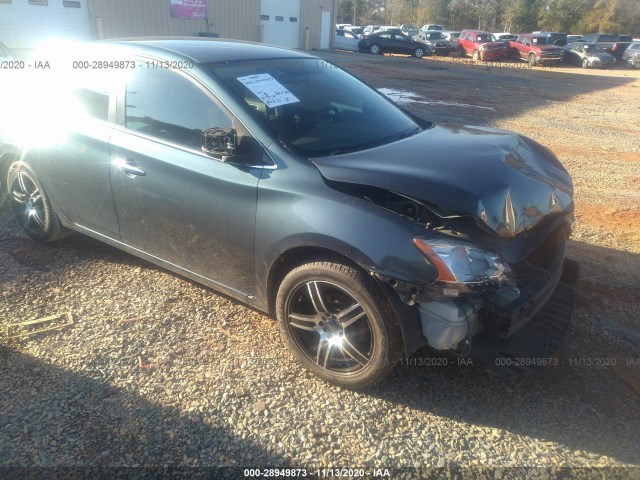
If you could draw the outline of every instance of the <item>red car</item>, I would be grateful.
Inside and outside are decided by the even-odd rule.
[[[512,55],[528,62],[531,67],[541,64],[558,64],[563,60],[564,54],[564,49],[551,43],[548,37],[530,34],[519,35],[516,41],[511,41],[510,46]]]
[[[508,49],[504,42],[496,41],[492,34],[488,32],[476,30],[463,30],[458,39],[458,46],[461,53],[472,56],[474,61],[483,60],[498,60],[505,57],[508,53]]]

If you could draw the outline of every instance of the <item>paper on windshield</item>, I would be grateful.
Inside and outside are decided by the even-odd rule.
[[[250,90],[269,107],[274,107],[299,102],[300,100],[296,97],[274,78],[269,74],[264,73],[240,77],[236,78]]]

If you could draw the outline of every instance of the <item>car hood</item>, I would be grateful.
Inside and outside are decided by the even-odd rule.
[[[597,58],[601,60],[612,60],[616,57],[614,57],[608,53],[604,52],[597,52],[593,53],[585,52],[583,55],[586,57]]]
[[[528,138],[502,130],[467,126],[461,127],[438,125],[406,139],[364,151],[311,159],[325,178],[331,181],[365,185],[381,188],[420,200],[447,213],[477,217],[501,237],[513,237],[532,227],[546,216],[572,208],[573,186],[569,175],[552,152]]]

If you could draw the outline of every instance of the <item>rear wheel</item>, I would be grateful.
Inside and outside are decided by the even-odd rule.
[[[39,241],[48,242],[58,240],[68,235],[72,232],[65,228],[60,222],[41,184],[31,166],[24,161],[14,162],[9,168],[8,175],[8,191],[16,219],[29,236]]]
[[[372,54],[376,55],[381,54],[381,50],[379,45],[376,42],[369,47],[369,52]]]
[[[345,388],[364,388],[377,382],[391,371],[401,356],[401,337],[394,312],[384,294],[373,280],[354,267],[333,261],[318,261],[298,266],[284,278],[279,288],[276,301],[276,313],[280,329],[290,350],[305,367],[322,379]]]

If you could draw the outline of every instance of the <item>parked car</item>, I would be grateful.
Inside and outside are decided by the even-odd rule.
[[[440,55],[448,55],[450,50],[449,42],[444,35],[442,31],[432,30],[433,31],[426,30],[428,31],[420,31],[417,37],[418,40],[432,48],[435,54]]]
[[[377,31],[383,27],[380,25],[368,25],[364,27],[363,31],[363,35],[369,35],[376,32]]]
[[[376,32],[383,32],[381,31],[392,32],[402,34],[404,35],[400,27],[396,26],[383,26]]]
[[[578,42],[580,42],[584,41],[582,35],[567,35],[567,43]]]
[[[350,27],[353,25],[348,23],[344,23],[342,24],[336,24],[336,30],[343,30],[345,28]]]
[[[459,50],[463,53],[472,57],[474,61],[483,60],[498,60],[505,57],[508,52],[508,47],[502,42],[496,41],[491,33],[485,31],[473,30],[463,30],[458,38]]]
[[[411,55],[417,58],[421,58],[426,55],[431,55],[433,52],[430,46],[414,40],[399,32],[389,31],[380,31],[370,35],[366,35],[361,38],[358,44],[358,48],[360,52],[375,54],[394,53]]]
[[[624,52],[622,58],[626,65],[630,67],[636,67],[636,68],[640,66],[640,41],[634,42],[627,47]]]
[[[625,50],[633,41],[632,37],[628,35],[608,34],[588,34],[583,36],[583,41],[591,43],[596,43],[605,49],[609,53],[615,57],[618,60],[622,59],[623,54]]]
[[[356,35],[359,39],[364,33],[364,27],[356,26],[351,26],[349,27],[345,27],[344,31],[348,31]]]
[[[418,34],[419,30],[416,26],[408,24],[401,24],[400,27],[401,31],[406,35],[412,38]]]
[[[609,67],[615,64],[615,58],[601,47],[598,44],[582,42],[573,42],[566,45],[565,48],[564,60],[568,63],[576,64],[581,66],[584,68],[602,68]]]
[[[359,37],[347,29],[337,30],[334,40],[334,48],[336,49],[352,51],[358,51],[359,49],[358,45],[359,41]]]
[[[504,32],[500,33],[493,33],[493,36],[496,41],[509,41],[516,40],[518,36],[507,32]]]
[[[565,46],[568,42],[568,35],[565,33],[556,32],[538,31],[533,31],[532,35],[542,36],[548,38],[547,43],[558,46]]]
[[[429,31],[433,30],[444,31],[444,27],[442,25],[438,24],[425,24],[419,29],[422,31]]]
[[[449,45],[449,51],[452,52],[457,52],[458,50],[458,39],[460,35],[460,32],[456,31],[443,31],[443,34],[446,40],[448,41]]]
[[[530,34],[519,35],[516,41],[510,41],[511,55],[527,61],[531,67],[536,65],[545,64],[558,64],[564,59],[564,49],[550,43],[550,38],[545,36],[541,36]]]
[[[306,53],[263,45],[206,39],[156,39],[98,42],[63,54],[77,61],[114,58],[135,64],[137,68],[114,73],[106,91],[103,72],[42,84],[43,91],[25,91],[24,102],[31,101],[34,94],[59,101],[69,92],[87,111],[48,111],[45,103],[22,104],[20,110],[34,108],[37,114],[24,133],[31,146],[43,131],[32,129],[36,121],[63,123],[69,131],[54,144],[23,151],[19,145],[1,145],[0,157],[10,204],[27,234],[40,242],[54,242],[75,230],[131,253],[275,316],[286,344],[302,365],[325,380],[347,388],[364,388],[383,378],[400,360],[425,345],[463,355],[490,355],[492,365],[506,358],[532,366],[528,359],[551,357],[569,323],[573,306],[576,266],[564,257],[574,211],[570,176],[552,152],[526,137],[493,128],[438,125],[410,114],[341,69]],[[155,62],[176,64],[175,69],[153,68]]]

